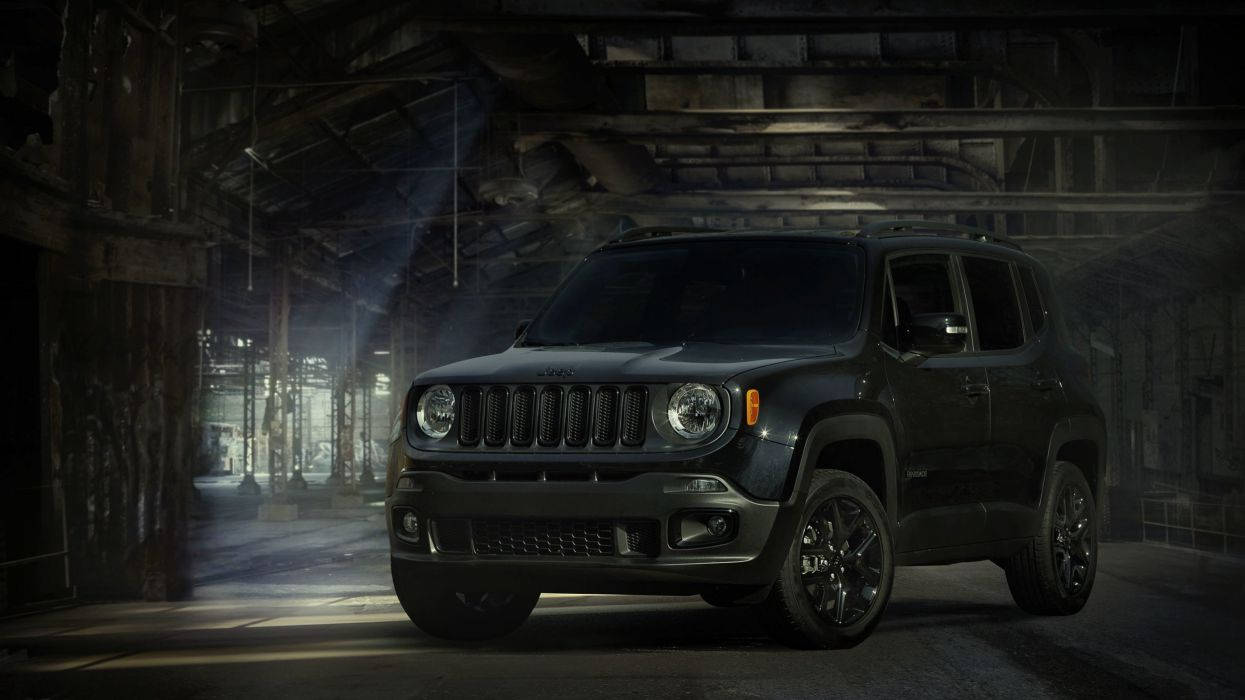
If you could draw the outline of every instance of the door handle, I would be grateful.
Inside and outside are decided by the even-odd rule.
[[[1049,391],[1059,386],[1058,380],[1054,378],[1044,377],[1034,379],[1031,383],[1031,387],[1036,390],[1043,391]]]
[[[990,390],[989,385],[985,383],[979,383],[965,382],[961,387],[961,392],[968,396],[979,396],[989,394]]]

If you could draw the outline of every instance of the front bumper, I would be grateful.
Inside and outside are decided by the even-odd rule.
[[[795,509],[777,502],[755,500],[716,475],[661,472],[641,473],[619,482],[551,482],[469,481],[443,472],[407,471],[413,487],[396,491],[386,500],[393,565],[421,578],[428,577],[469,590],[493,586],[551,592],[608,593],[613,592],[689,593],[720,585],[765,585],[772,582],[787,552],[796,524]],[[438,522],[504,519],[523,522],[557,520],[652,522],[657,524],[656,548],[643,557],[616,552],[610,555],[583,556],[479,553],[475,539],[462,553],[444,552],[430,531]],[[673,547],[669,532],[672,516],[695,510],[730,511],[738,519],[733,540],[720,544],[690,549]],[[412,508],[423,523],[420,539],[414,543],[398,537],[395,531],[395,509],[400,514]],[[706,493],[671,492],[671,485],[692,477],[716,478],[725,484],[726,492]]]

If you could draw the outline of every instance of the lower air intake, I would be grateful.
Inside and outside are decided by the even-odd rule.
[[[585,557],[601,556],[611,556],[615,554],[613,522],[606,520],[541,520],[477,519],[472,521],[472,537],[475,550],[478,555]]]

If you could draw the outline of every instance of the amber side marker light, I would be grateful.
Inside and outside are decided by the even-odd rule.
[[[755,389],[749,389],[746,393],[746,419],[747,425],[751,426],[756,424],[759,418],[760,404],[760,398],[759,391]]]

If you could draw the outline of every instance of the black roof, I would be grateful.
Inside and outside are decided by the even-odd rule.
[[[769,237],[793,240],[813,238],[838,241],[887,250],[894,250],[915,247],[931,247],[981,252],[1004,253],[1032,260],[1015,241],[1001,234],[978,228],[949,223],[905,220],[873,222],[857,230],[811,229],[720,229],[672,226],[651,226],[632,229],[601,247],[608,248],[625,245],[684,240],[728,239],[742,237]]]

